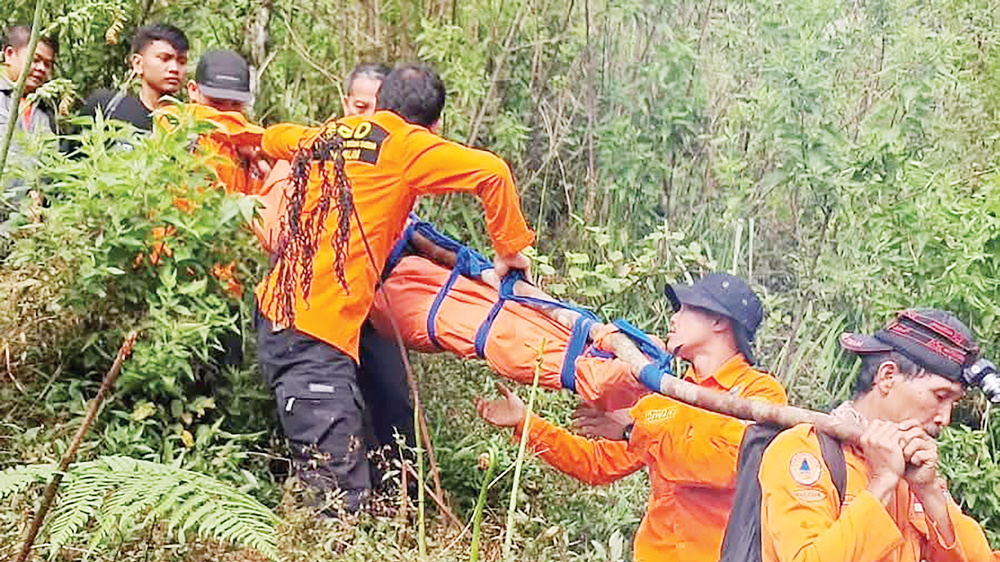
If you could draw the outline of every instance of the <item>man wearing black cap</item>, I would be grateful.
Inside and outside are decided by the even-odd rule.
[[[269,163],[261,154],[260,145],[263,129],[249,122],[242,113],[251,99],[249,66],[240,54],[229,50],[213,49],[205,52],[199,60],[194,79],[188,82],[187,89],[191,102],[184,107],[185,112],[197,120],[208,122],[215,126],[214,130],[201,136],[198,143],[200,149],[215,156],[208,161],[229,193],[255,194],[263,187],[264,179],[271,169]],[[177,111],[174,106],[162,109],[165,127],[171,128],[170,121]]]
[[[210,106],[220,111],[243,112],[251,99],[249,67],[244,58],[234,51],[220,49],[212,49],[204,53],[199,60],[194,80],[188,82],[187,89],[189,97],[192,102]]]
[[[560,471],[592,484],[606,484],[648,466],[652,487],[647,512],[634,539],[634,559],[640,561],[716,562],[732,503],[738,453],[746,424],[738,420],[692,407],[656,394],[643,397],[630,411],[599,416],[592,410],[579,416],[578,425],[605,438],[593,440],[574,435],[535,416],[531,417],[528,440],[538,455]],[[784,391],[775,379],[751,367],[751,344],[764,314],[758,298],[743,280],[727,274],[710,274],[693,285],[671,285],[666,292],[675,310],[666,342],[668,350],[691,364],[684,378],[704,388],[783,405],[787,399]],[[477,400],[477,412],[490,423],[503,427],[514,427],[516,437],[523,431],[525,408],[522,400],[502,386],[503,399],[494,401]]]
[[[980,358],[977,345],[969,329],[951,313],[932,309],[904,311],[875,335],[843,334],[839,340],[843,348],[860,356],[861,370],[855,384],[853,399],[834,410],[833,414],[866,427],[858,445],[841,445],[846,467],[843,499],[832,481],[813,425],[801,425],[777,435],[763,454],[759,474],[761,489],[761,558],[762,562],[821,560],[832,562],[861,560],[901,562],[990,560],[992,556],[981,527],[955,504],[938,472],[936,437],[949,422],[952,408],[967,386],[979,386],[995,400],[996,373],[991,363]]]

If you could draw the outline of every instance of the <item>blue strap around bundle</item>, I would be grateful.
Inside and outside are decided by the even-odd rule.
[[[561,369],[560,376],[562,386],[571,390],[575,390],[575,360],[584,351],[592,326],[598,321],[596,316],[590,311],[564,302],[539,298],[516,295],[513,290],[517,281],[525,279],[522,271],[516,270],[510,272],[501,282],[499,293],[499,298],[476,333],[475,344],[476,353],[480,358],[484,357],[486,341],[493,323],[507,301],[516,302],[520,304],[562,308],[577,312],[580,316],[575,323],[571,335]]]
[[[658,392],[660,391],[659,381],[665,376],[673,376],[671,364],[673,356],[664,350],[647,334],[624,319],[617,319],[613,323],[623,334],[627,335],[644,354],[651,360],[650,364],[645,366],[640,372],[639,379],[649,389]]]
[[[501,285],[498,299],[477,331],[474,342],[476,354],[481,358],[485,358],[485,346],[488,335],[494,321],[507,300],[504,294],[513,294],[513,286],[519,280],[523,279],[523,273],[519,271],[512,271],[501,280]]]
[[[493,323],[507,301],[528,305],[563,308],[577,312],[580,316],[574,325],[564,358],[560,374],[561,383],[564,388],[575,390],[575,361],[586,347],[591,329],[598,319],[591,311],[564,302],[516,295],[513,289],[517,281],[525,280],[523,272],[515,270],[509,273],[501,282],[498,299],[477,331],[475,338],[475,351],[480,358],[484,358],[487,339]],[[414,233],[419,233],[436,245],[456,253],[456,262],[448,278],[437,294],[428,312],[427,331],[429,339],[434,346],[441,348],[436,336],[436,320],[443,302],[460,276],[476,279],[480,279],[483,271],[493,267],[492,262],[474,250],[434,229],[430,224],[419,220],[415,214],[410,213],[411,221],[400,240],[392,250],[385,269],[386,275],[402,258],[410,248],[410,241]]]
[[[574,324],[564,357],[560,373],[561,387],[576,392],[575,381],[576,376],[575,363],[576,360],[586,347],[591,330],[596,323],[595,319],[580,315]]]

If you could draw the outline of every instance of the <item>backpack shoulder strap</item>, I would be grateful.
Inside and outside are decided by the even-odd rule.
[[[760,423],[749,425],[744,433],[738,458],[735,491],[733,505],[725,531],[721,551],[720,562],[761,562],[760,512],[761,508],[761,491],[758,476],[763,452],[782,428]]]
[[[823,459],[830,472],[832,480],[837,491],[840,505],[843,506],[845,500],[846,482],[846,463],[842,446],[839,440],[825,433],[818,432],[817,435],[820,446]]]

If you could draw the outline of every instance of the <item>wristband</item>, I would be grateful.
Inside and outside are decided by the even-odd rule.
[[[669,374],[669,371],[660,368],[654,364],[649,364],[642,368],[639,374],[639,381],[647,388],[655,392],[659,393],[661,389],[661,382],[663,378]]]

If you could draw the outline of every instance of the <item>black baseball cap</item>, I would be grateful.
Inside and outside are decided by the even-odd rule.
[[[684,305],[709,311],[726,317],[731,320],[738,348],[750,364],[756,363],[751,346],[763,318],[763,308],[757,296],[746,282],[738,277],[724,273],[712,273],[703,277],[691,285],[681,284],[672,284],[667,286],[665,292],[675,312]]]
[[[232,50],[214,49],[205,52],[200,58],[196,69],[195,80],[201,92],[208,97],[215,99],[232,100],[245,103],[251,100],[249,66],[242,56]]]
[[[843,348],[857,354],[896,351],[926,370],[964,384],[963,371],[974,364],[979,358],[979,348],[969,328],[951,313],[936,309],[910,309],[899,312],[893,320],[873,335],[846,333],[840,334],[839,341]]]

